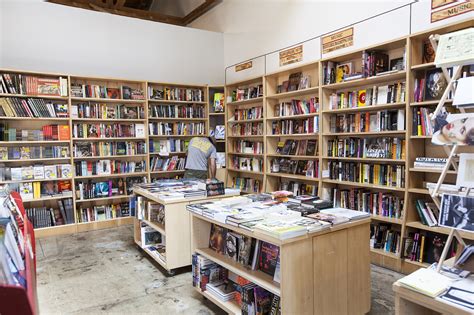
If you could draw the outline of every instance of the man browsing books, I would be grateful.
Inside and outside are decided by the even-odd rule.
[[[187,157],[185,169],[184,178],[189,178],[208,179],[208,172],[210,169],[210,178],[215,178],[216,172],[216,157],[217,157],[215,145],[214,146],[215,141],[213,137],[193,137],[188,146],[187,153]]]

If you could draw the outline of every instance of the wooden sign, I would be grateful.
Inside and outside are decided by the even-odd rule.
[[[322,51],[323,55],[333,51],[352,46],[353,44],[353,27],[340,31],[331,35],[323,36],[321,40]]]
[[[431,8],[433,9],[441,7],[455,2],[459,0],[432,0],[431,3]]]
[[[235,72],[237,72],[252,68],[253,64],[252,65],[252,61],[247,61],[249,62],[242,63],[238,65],[235,66]]]
[[[473,0],[468,0],[466,1],[457,1],[457,4],[435,11],[431,13],[431,23],[433,23],[439,21],[456,16],[473,11]]]
[[[294,63],[299,62],[303,60],[303,45],[299,45],[299,46],[284,50],[279,53],[280,67]]]

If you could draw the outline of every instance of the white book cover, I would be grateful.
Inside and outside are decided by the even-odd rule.
[[[386,86],[378,86],[377,97],[376,95],[377,99],[376,104],[386,104],[387,102],[388,91],[389,89],[388,85],[384,85]]]
[[[135,136],[140,138],[144,138],[145,136],[145,125],[143,124],[135,124]]]
[[[405,130],[405,111],[404,109],[400,109],[398,110],[397,121],[397,129],[398,131],[402,131]]]
[[[16,168],[11,168],[11,180],[22,180],[22,168],[20,167],[14,167]]]
[[[56,179],[57,177],[57,170],[56,165],[45,165],[44,167],[45,179]]]
[[[34,179],[44,179],[45,177],[44,166],[42,165],[35,165],[34,168]]]
[[[63,164],[59,167],[61,167],[61,177],[64,178],[71,178],[72,176],[72,168],[70,164]]]

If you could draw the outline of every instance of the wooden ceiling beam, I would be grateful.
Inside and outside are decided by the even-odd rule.
[[[187,15],[186,16],[182,18],[183,25],[187,25],[210,10],[219,3],[222,1],[220,0],[206,0],[205,2],[196,8]]]

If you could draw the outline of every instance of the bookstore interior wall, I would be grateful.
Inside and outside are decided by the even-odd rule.
[[[6,68],[27,69],[33,71],[65,73],[78,75],[122,78],[163,82],[177,82],[193,84],[220,84],[224,83],[223,64],[223,35],[219,33],[181,27],[87,10],[48,3],[41,0],[18,1],[14,0],[0,0],[0,67]],[[50,31],[54,29],[54,37]]]

